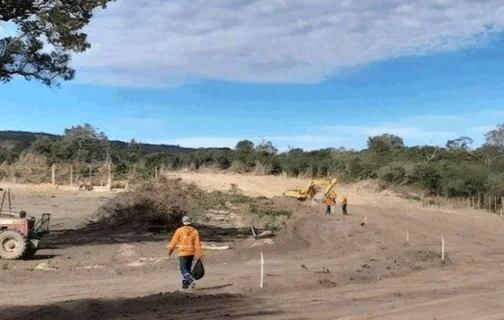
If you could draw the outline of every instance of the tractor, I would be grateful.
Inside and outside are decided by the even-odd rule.
[[[49,233],[50,213],[44,213],[38,222],[35,217],[30,216],[24,211],[17,213],[2,211],[0,209],[0,259],[10,260],[23,259],[28,259],[33,256],[39,247],[39,241],[44,235]]]

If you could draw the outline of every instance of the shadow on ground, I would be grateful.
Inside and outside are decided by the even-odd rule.
[[[211,295],[198,295],[175,292],[148,296],[131,299],[109,300],[80,300],[42,306],[25,306],[5,308],[0,309],[1,319],[10,320],[27,320],[31,319],[44,320],[68,319],[77,320],[104,319],[112,320],[133,319],[139,320],[156,319],[181,319],[185,320],[230,319],[254,318],[261,319],[267,316],[279,316],[283,313],[275,308],[269,308],[261,300],[240,295],[225,294]]]
[[[102,244],[114,244],[142,242],[156,242],[160,241],[165,242],[171,239],[175,230],[164,230],[160,228],[156,230],[148,231],[141,228],[135,228],[128,226],[115,227],[96,225],[92,225],[81,229],[71,230],[72,229],[54,231],[50,234],[44,237],[41,243],[41,248],[46,249],[61,249],[67,247]],[[247,228],[222,227],[203,225],[197,225],[196,227],[200,233],[200,237],[203,242],[220,243],[228,243],[237,240],[245,239],[252,236],[251,230]]]

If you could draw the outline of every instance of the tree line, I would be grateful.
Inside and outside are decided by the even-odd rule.
[[[75,126],[64,130],[63,136],[40,135],[23,150],[18,150],[16,155],[12,155],[12,149],[0,147],[0,161],[12,163],[25,154],[37,155],[44,158],[47,164],[97,164],[109,161],[113,164],[115,177],[125,177],[133,172],[142,175],[153,175],[155,168],[163,168],[167,170],[212,168],[240,173],[252,173],[269,175],[282,174],[292,177],[337,177],[340,181],[351,182],[368,179],[377,179],[383,188],[398,186],[409,186],[421,189],[428,195],[437,195],[449,197],[470,197],[485,194],[497,197],[504,196],[504,123],[485,134],[485,143],[477,148],[472,148],[473,140],[469,137],[461,137],[447,141],[445,146],[405,146],[402,137],[390,134],[368,137],[366,149],[358,151],[341,148],[328,148],[312,151],[305,151],[299,148],[291,148],[285,152],[281,152],[269,141],[263,141],[257,144],[249,140],[238,141],[235,148],[206,149],[188,149],[177,153],[146,151],[141,143],[134,140],[120,144],[110,142],[106,134],[87,124]]]

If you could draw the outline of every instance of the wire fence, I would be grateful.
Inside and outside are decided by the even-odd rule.
[[[480,193],[476,196],[460,198],[450,198],[438,196],[430,197],[424,197],[422,200],[422,205],[425,207],[429,206],[448,207],[455,209],[467,208],[471,208],[477,210],[485,210],[489,212],[496,213],[502,215],[504,210],[503,206],[504,202],[504,197],[495,196],[491,194]]]
[[[113,186],[113,173],[114,167],[112,163],[99,163],[95,164],[54,164],[51,166],[41,165],[0,166],[0,180],[5,182],[20,183],[47,184],[59,185],[78,186],[84,185],[93,186]]]

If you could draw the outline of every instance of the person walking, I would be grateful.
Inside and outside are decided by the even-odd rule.
[[[343,215],[348,215],[347,210],[347,202],[348,200],[346,196],[344,194],[341,200],[342,210]]]
[[[184,216],[182,219],[183,226],[176,230],[168,246],[170,257],[177,246],[178,246],[178,253],[181,273],[183,278],[182,283],[182,288],[186,290],[190,286],[194,289],[195,283],[191,271],[194,258],[198,259],[202,259],[203,255],[204,255],[201,244],[198,230],[192,226],[191,220],[188,216]]]

